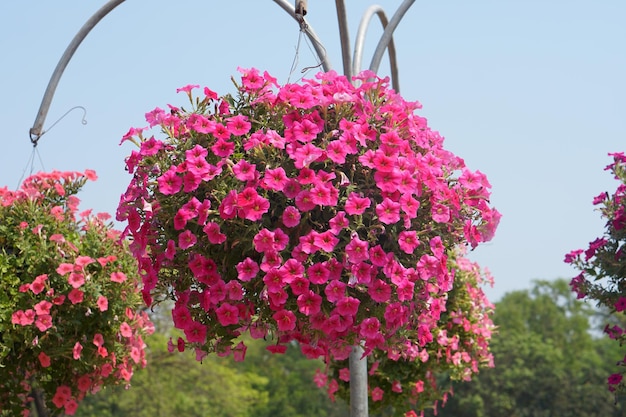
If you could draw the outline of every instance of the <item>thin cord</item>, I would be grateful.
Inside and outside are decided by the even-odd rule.
[[[323,50],[323,58],[321,61],[317,61],[318,63],[317,65],[313,66],[306,67],[301,70],[303,74],[308,71],[312,69],[318,68],[322,66],[327,57],[327,52],[324,46],[320,43],[316,41],[315,41]],[[306,42],[310,52],[315,56],[316,56],[316,54],[312,45],[309,40],[305,37],[305,42]]]
[[[294,74],[299,61],[299,50],[303,32],[304,31],[300,30],[294,56],[291,67],[289,75],[287,80],[287,84],[291,83],[290,82],[291,76]]]

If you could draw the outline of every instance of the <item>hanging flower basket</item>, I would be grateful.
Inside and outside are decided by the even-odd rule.
[[[124,234],[132,238],[131,250],[139,262],[145,300],[148,305],[174,299],[173,323],[186,334],[181,347],[195,348],[201,357],[206,352],[235,353],[235,359],[244,359],[245,345],[236,339],[244,332],[274,340],[271,352],[282,352],[295,339],[309,358],[347,359],[351,346],[362,342],[366,351],[401,352],[417,356],[437,335],[438,318],[455,283],[448,264],[448,251],[460,245],[476,245],[491,238],[501,215],[489,206],[489,184],[483,173],[469,171],[462,160],[443,148],[443,138],[428,127],[425,119],[414,113],[421,105],[405,100],[388,87],[388,80],[367,71],[354,78],[357,85],[331,71],[299,84],[278,85],[270,75],[251,68],[243,73],[235,95],[219,96],[207,87],[194,97],[194,85],[178,89],[190,98],[189,109],[170,106],[168,110],[157,108],[145,115],[150,126],[165,135],[147,134],[146,129],[132,129],[123,137],[139,146],[127,159],[127,169],[133,177],[118,206],[117,219],[127,223]]]
[[[136,312],[141,303],[135,261],[124,246],[119,243],[119,232],[113,230],[105,214],[92,215],[91,211],[78,213],[78,199],[75,195],[88,179],[95,180],[95,173],[89,170],[84,173],[72,172],[41,173],[27,178],[18,191],[10,191],[5,187],[0,190],[0,410],[15,415],[28,415],[33,392],[43,392],[48,409],[72,415],[85,395],[109,384],[129,383],[134,368],[145,366],[143,337],[153,329],[145,313]]]

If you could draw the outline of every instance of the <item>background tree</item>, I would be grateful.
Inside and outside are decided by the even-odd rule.
[[[152,315],[156,328],[155,334],[147,339],[147,359],[150,366],[137,372],[130,387],[111,387],[87,398],[75,415],[83,417],[118,417],[123,416],[152,417],[180,415],[188,416],[247,417],[307,417],[313,415],[323,417],[338,417],[347,415],[347,405],[343,402],[331,402],[324,391],[317,388],[313,381],[315,371],[323,365],[320,360],[309,360],[301,353],[298,344],[290,344],[284,355],[274,355],[266,350],[268,341],[247,339],[246,362],[234,362],[233,357],[205,356],[201,362],[197,361],[194,352],[168,352],[167,345],[170,337],[176,342],[179,333],[171,330],[169,323],[169,309],[164,308],[157,314]]]
[[[611,363],[621,359],[617,348],[598,336],[600,331],[591,327],[598,313],[594,308],[576,299],[569,289],[567,281],[558,280],[553,282],[537,281],[532,289],[507,293],[496,305],[494,319],[497,329],[492,340],[491,347],[496,367],[483,370],[469,384],[457,384],[454,388],[455,393],[443,408],[439,408],[439,416],[474,417],[530,417],[623,416],[623,404],[614,405],[614,398],[606,389],[606,372]]]

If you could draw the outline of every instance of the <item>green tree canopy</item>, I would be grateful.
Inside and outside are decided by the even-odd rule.
[[[439,409],[439,416],[474,417],[562,417],[593,416],[602,417],[623,415],[624,409],[607,390],[606,380],[607,366],[621,359],[619,352],[609,341],[594,332],[593,321],[599,312],[589,305],[577,300],[565,280],[550,281],[536,281],[532,289],[507,293],[496,305],[494,321],[498,329],[492,340],[491,348],[495,359],[495,368],[484,370],[469,383],[455,385],[455,393],[444,407]]]

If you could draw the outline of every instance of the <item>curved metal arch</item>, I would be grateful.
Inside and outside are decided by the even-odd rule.
[[[392,40],[394,31],[408,10],[416,0],[404,0],[386,27],[374,53],[369,69],[375,72],[377,72],[385,50]]]
[[[35,144],[44,133],[43,126],[55,92],[61,77],[70,60],[80,44],[97,23],[105,16],[119,5],[126,0],[110,0],[95,13],[91,17],[82,27],[69,44],[59,61],[49,81],[32,128],[29,130],[31,142]]]
[[[383,28],[386,29],[389,22],[384,10],[380,5],[373,5],[367,9],[362,18],[359,26],[355,43],[352,72],[356,74],[361,71],[362,58],[366,34],[374,14],[378,16]],[[400,88],[399,81],[399,73],[397,63],[395,44],[394,45],[393,37],[391,37],[387,48],[389,57],[392,85],[393,89],[398,93]]]

